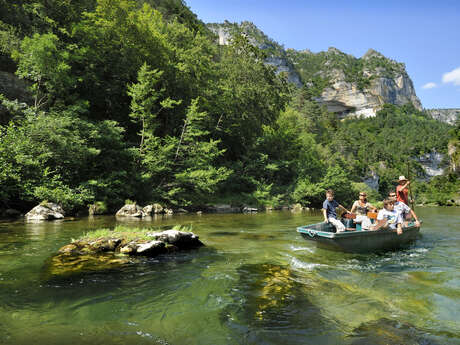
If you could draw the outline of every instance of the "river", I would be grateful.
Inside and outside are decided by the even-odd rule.
[[[423,222],[420,238],[407,249],[388,253],[363,255],[339,253],[317,248],[314,243],[305,241],[295,230],[297,226],[321,221],[322,215],[314,212],[279,212],[252,214],[177,215],[147,221],[139,220],[120,221],[108,216],[42,223],[0,222],[0,344],[7,344],[213,344],[460,344],[460,208],[426,207],[416,210]],[[207,246],[200,249],[148,259],[136,258],[112,267],[57,274],[50,269],[52,258],[60,247],[90,230],[100,228],[112,228],[117,224],[138,227],[166,228],[177,224],[190,226]]]

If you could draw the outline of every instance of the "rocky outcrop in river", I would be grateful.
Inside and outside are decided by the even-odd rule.
[[[36,206],[30,211],[25,215],[26,220],[32,221],[35,220],[49,220],[60,219],[64,218],[65,213],[61,206],[57,204],[49,202],[47,202]]]
[[[203,245],[198,236],[191,232],[186,232],[175,230],[167,230],[162,232],[152,232],[134,239],[128,239],[132,236],[127,237],[116,233],[112,235],[93,239],[85,239],[77,240],[59,249],[59,254],[64,255],[79,255],[94,254],[110,252],[116,252],[131,255],[154,256],[164,253],[199,247]]]

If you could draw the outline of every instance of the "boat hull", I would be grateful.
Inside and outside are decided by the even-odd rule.
[[[356,253],[363,253],[385,251],[398,249],[406,246],[417,239],[420,231],[420,228],[413,225],[403,228],[403,233],[399,236],[395,230],[387,229],[372,231],[348,231],[340,233],[334,233],[331,228],[320,223],[312,226],[297,227],[297,231],[306,239],[316,242],[318,247],[322,247],[328,249],[345,252]]]

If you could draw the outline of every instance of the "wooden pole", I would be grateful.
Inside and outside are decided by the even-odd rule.
[[[412,206],[412,210],[415,210],[415,207],[414,200],[411,188],[411,183],[410,183],[408,189],[409,187],[409,192],[410,198],[412,202],[411,201]],[[407,162],[407,177],[410,182],[412,182],[410,179],[410,167],[409,169],[410,164],[411,163]]]

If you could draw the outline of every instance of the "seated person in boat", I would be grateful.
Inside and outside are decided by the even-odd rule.
[[[392,191],[390,191],[388,195],[389,199],[394,201],[394,209],[401,214],[402,219],[405,221],[406,226],[408,222],[412,217],[415,221],[415,225],[420,228],[420,223],[416,214],[415,213],[408,205],[401,201],[397,201],[397,196],[396,192]]]
[[[355,201],[351,209],[351,213],[355,213],[356,217],[354,220],[355,223],[360,223],[362,228],[366,230],[370,229],[372,225],[371,221],[366,214],[370,211],[376,212],[376,208],[370,204],[367,200],[367,194],[364,192],[359,192],[359,200]]]
[[[373,230],[378,230],[381,228],[389,228],[393,230],[397,230],[397,235],[401,235],[403,231],[402,230],[403,218],[402,220],[401,214],[394,209],[394,201],[388,198],[384,200],[384,208],[378,212],[377,219],[377,224],[370,229]]]
[[[348,213],[351,213],[347,209],[338,203],[334,198],[334,191],[330,189],[326,191],[326,199],[323,203],[323,207],[322,210],[324,218],[324,222],[333,224],[336,228],[338,232],[345,232],[345,225],[339,220],[337,218],[336,208],[340,208],[344,210]]]

